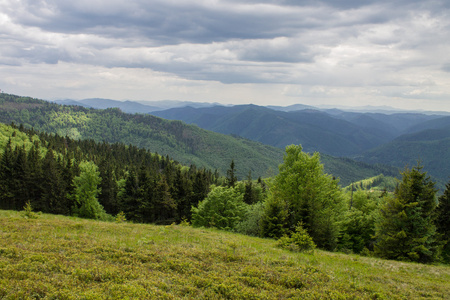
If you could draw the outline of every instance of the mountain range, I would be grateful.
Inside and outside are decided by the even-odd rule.
[[[90,139],[100,142],[129,144],[148,149],[161,155],[168,156],[188,166],[194,164],[198,167],[203,167],[213,170],[217,169],[221,174],[226,174],[232,160],[235,161],[237,175],[239,179],[245,179],[251,170],[252,178],[272,176],[276,174],[283,157],[284,149],[275,147],[234,135],[227,135],[203,129],[195,125],[189,125],[177,120],[170,121],[147,114],[127,114],[116,108],[100,109],[87,108],[77,105],[60,105],[36,99],[6,94],[0,94],[0,122],[7,124],[13,123],[38,130],[70,137],[74,139]],[[392,167],[362,163],[346,158],[338,158],[321,153],[321,158],[326,172],[340,179],[341,185],[346,186],[352,182],[375,176],[382,173],[388,176],[398,176],[398,170]]]
[[[424,168],[438,183],[442,188],[449,179],[450,159],[449,141],[450,137],[450,117],[448,112],[419,111],[404,111],[387,107],[367,107],[339,109],[333,108],[321,108],[300,104],[288,106],[271,106],[243,105],[225,106],[214,103],[201,103],[177,101],[142,102],[118,101],[103,99],[87,99],[79,101],[82,105],[104,109],[106,106],[117,107],[126,112],[135,113],[148,113],[165,119],[178,120],[215,132],[234,135],[280,148],[290,144],[301,144],[306,152],[318,152],[336,157],[350,158],[362,162],[372,164],[383,164],[401,168],[415,166],[419,160]]]

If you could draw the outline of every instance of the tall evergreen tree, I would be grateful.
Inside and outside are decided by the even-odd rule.
[[[395,197],[387,198],[386,202],[382,205],[380,217],[376,223],[376,235],[375,254],[380,257],[390,259],[428,263],[436,260],[438,253],[438,246],[436,242],[436,228],[433,221],[436,205],[436,190],[433,182],[427,174],[422,171],[422,166],[419,164],[411,169],[406,169],[402,174],[402,180],[395,191]]]
[[[30,200],[29,196],[28,181],[29,171],[28,169],[27,154],[24,146],[20,147],[16,146],[15,153],[15,161],[13,165],[12,180],[12,184],[11,188],[14,194],[15,209],[20,209],[24,207],[26,202]]]
[[[40,156],[39,143],[36,141],[28,152],[28,158],[27,156],[28,164],[28,171],[29,171],[27,179],[28,181],[27,188],[29,192],[30,201],[33,207],[35,207],[34,203],[39,201],[41,199],[43,190],[43,183],[42,178],[43,180],[42,160]]]
[[[45,156],[42,164],[42,168],[44,171],[41,178],[42,186],[43,191],[42,196],[36,203],[36,210],[38,210],[49,213],[62,213],[69,214],[70,210],[70,207],[65,207],[61,204],[65,202],[67,196],[65,187],[64,182],[62,178],[61,170],[59,166],[53,150],[49,148]]]
[[[247,180],[245,183],[244,200],[245,203],[250,204],[254,204],[256,201],[253,190],[253,184],[252,179],[251,172],[250,170],[247,179]]]
[[[450,263],[450,182],[446,184],[446,189],[443,194],[439,198],[439,202],[436,213],[437,217],[435,222],[439,236],[439,239],[442,244],[443,249],[442,250],[442,260],[446,263]]]
[[[230,164],[230,168],[227,171],[227,183],[228,187],[234,187],[237,181],[237,178],[235,174],[235,164],[233,159]]]
[[[14,162],[15,160],[13,150],[12,151],[11,139],[9,139],[0,160],[0,201],[2,209],[17,209],[15,202],[13,186],[13,174]]]

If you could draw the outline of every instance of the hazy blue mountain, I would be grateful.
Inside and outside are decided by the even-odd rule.
[[[183,107],[192,107],[196,108],[209,107],[220,105],[219,103],[199,102],[184,101],[176,100],[162,100],[158,101],[135,101],[137,102],[145,105],[157,107],[160,108],[157,110],[164,110],[172,108]]]
[[[200,127],[225,134],[233,134],[274,146],[282,148],[290,144],[301,144],[306,151],[316,151],[337,156],[345,156],[359,153],[387,142],[395,137],[390,127],[374,119],[369,122],[363,116],[358,123],[356,117],[349,121],[342,117],[337,117],[322,111],[307,109],[288,112],[278,111],[264,107],[253,105],[239,105],[231,107],[216,106],[207,108],[176,108],[163,111],[153,112],[154,115],[168,119],[181,120],[189,124],[196,124]],[[365,119],[367,126],[360,126]]]
[[[309,109],[319,110],[318,109],[318,108],[312,106],[301,104],[293,104],[295,105],[285,106],[270,106],[272,105],[266,106],[266,107],[274,110],[287,112],[294,111]]]
[[[439,187],[443,188],[450,178],[450,128],[442,129],[427,129],[417,132],[402,135],[396,138],[392,141],[370,150],[354,158],[360,161],[371,164],[386,164],[403,168],[407,166],[411,167],[416,165],[419,160],[425,169],[434,179],[438,181]]]
[[[89,104],[82,103],[78,101],[70,99],[63,99],[65,100],[60,100],[50,101],[61,105],[73,105],[85,107],[89,108],[93,106],[87,105]]]
[[[95,98],[91,98],[89,99],[85,99],[77,101],[88,106],[99,109],[118,108],[127,113],[149,113],[156,110],[159,110],[160,108],[142,104],[137,102],[131,101],[120,101],[107,99]]]
[[[439,117],[422,123],[408,128],[407,133],[413,133],[418,132],[429,129],[449,129],[450,127],[450,118],[449,116],[445,116],[443,117]]]

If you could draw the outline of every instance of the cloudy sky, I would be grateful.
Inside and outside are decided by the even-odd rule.
[[[327,0],[323,1],[301,0],[102,0],[0,0],[0,89],[8,93],[46,99],[79,99],[97,97],[121,100],[183,100],[240,104],[245,103],[283,105],[297,104],[344,106],[385,105],[401,108],[450,111],[450,0]]]

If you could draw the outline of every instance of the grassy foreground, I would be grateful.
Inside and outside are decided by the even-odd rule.
[[[37,219],[25,219],[20,212],[0,211],[0,299],[218,299],[412,299],[423,298],[448,299],[450,292],[450,267],[397,262],[364,257],[319,251],[312,255],[288,252],[275,247],[275,241],[255,238],[209,229],[196,229],[186,226],[158,226],[123,223],[109,223],[43,214]]]

